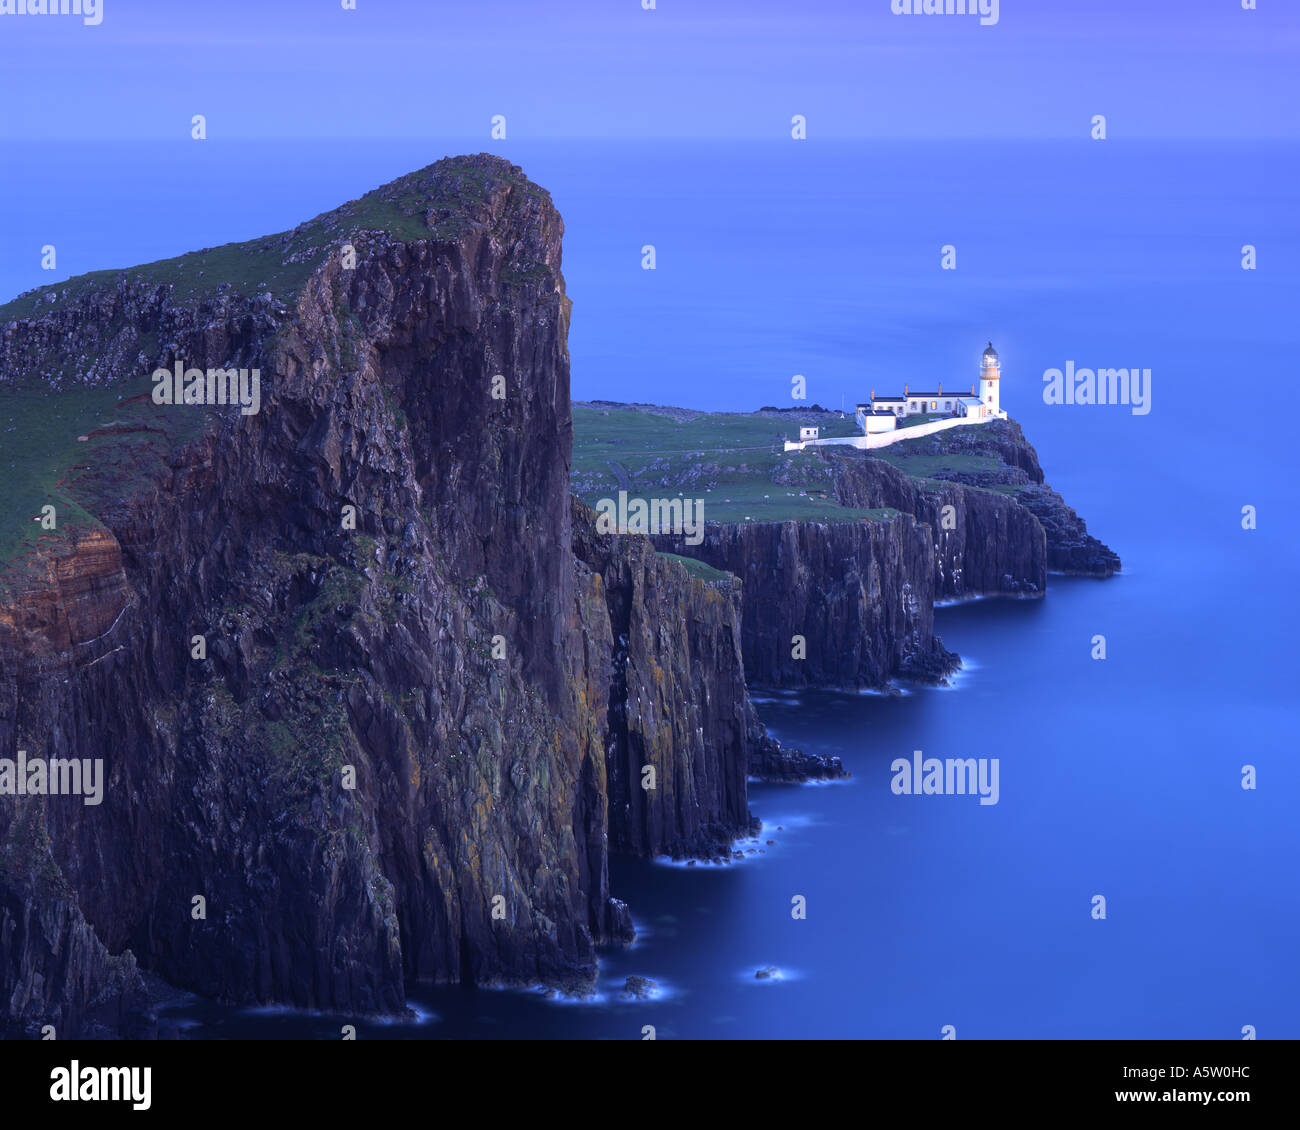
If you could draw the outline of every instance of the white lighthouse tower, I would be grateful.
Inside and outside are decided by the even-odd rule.
[[[990,341],[983,354],[979,377],[979,394],[986,416],[1006,419],[1006,414],[1000,409],[1000,367],[998,355]]]

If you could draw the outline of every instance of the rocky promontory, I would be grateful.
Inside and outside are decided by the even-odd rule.
[[[659,550],[697,560],[741,580],[742,651],[750,686],[886,688],[896,680],[940,683],[960,664],[934,632],[934,603],[980,596],[1042,597],[1052,571],[1105,577],[1120,569],[1119,556],[1089,534],[1083,521],[1046,483],[1036,453],[1013,420],[951,430],[868,452],[839,444],[783,453],[782,442],[800,424],[817,424],[830,433],[851,434],[852,421],[818,408],[714,414],[654,406],[592,402],[580,406],[573,485],[588,501],[623,488],[642,497],[699,497],[705,506],[702,535],[689,531],[653,535]]]
[[[444,160],[283,235],[54,286],[0,307],[0,384],[9,410],[45,423],[37,473],[15,484],[0,578],[0,755],[102,760],[105,796],[92,808],[76,796],[0,796],[0,1024],[13,1035],[53,1025],[60,1036],[149,1034],[153,1023],[140,971],[220,1002],[396,1013],[413,983],[546,984],[581,993],[593,983],[596,944],[630,937],[630,912],[609,887],[609,853],[716,854],[751,828],[746,776],[775,750],[747,700],[736,595],[654,552],[645,538],[597,539],[570,500],[569,306],[561,273],[562,222],[548,195],[502,159],[483,156]],[[261,407],[155,404],[149,374],[175,365],[259,369]],[[32,523],[50,506],[57,524]]]
[[[988,430],[1003,455],[931,452],[923,475],[884,460],[782,456],[779,443],[671,463],[655,456],[633,476],[613,448],[574,451],[560,217],[547,193],[502,159],[482,156],[443,160],[282,234],[41,288],[0,307],[0,380],[12,477],[0,509],[0,769],[20,757],[102,765],[103,796],[0,794],[0,1031],[9,1036],[149,1036],[158,1033],[150,986],[164,985],[235,1005],[279,1004],[351,1014],[400,1013],[413,984],[538,985],[581,994],[593,987],[597,946],[631,938],[631,912],[609,885],[612,853],[727,858],[735,838],[753,833],[746,781],[843,775],[839,760],[780,747],[755,714],[749,684],[855,687],[943,678],[957,660],[933,633],[935,601],[977,593],[1042,594],[1049,569],[1103,573],[1119,564],[1048,487],[1018,432]],[[708,493],[718,504],[701,540],[599,533],[588,506],[594,489],[668,482]],[[151,374],[171,368],[257,372],[260,404],[158,403]],[[685,410],[652,417],[669,428],[697,418]],[[780,413],[766,413],[755,435],[786,425]]]

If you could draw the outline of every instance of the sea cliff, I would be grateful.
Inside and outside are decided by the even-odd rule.
[[[30,525],[6,551],[0,597],[0,756],[102,758],[107,785],[97,807],[74,796],[0,796],[0,1020],[13,1035],[53,1025],[60,1036],[148,1034],[155,1028],[139,970],[217,1000],[363,1012],[399,1011],[413,982],[540,983],[584,993],[593,982],[596,944],[630,937],[630,912],[609,890],[608,854],[715,853],[750,828],[746,775],[774,752],[746,697],[736,593],[701,581],[639,539],[597,540],[568,497],[571,424],[560,218],[547,194],[497,157],[444,160],[279,237],[53,287],[0,308],[0,392],[13,409],[93,399],[58,465],[18,502],[20,522],[54,504],[57,526]],[[259,369],[261,408],[156,405],[147,374],[176,365]]]
[[[152,1036],[159,1032],[152,991],[160,983],[233,1004],[280,1004],[348,1013],[399,1013],[416,983],[465,982],[591,991],[598,946],[631,937],[631,913],[610,886],[610,854],[722,857],[753,826],[746,781],[840,775],[839,762],[781,748],[761,725],[748,684],[857,686],[942,677],[956,661],[933,633],[935,601],[980,592],[1041,593],[1050,568],[1104,572],[1113,558],[1049,489],[1021,437],[1003,436],[1007,487],[823,457],[777,468],[782,488],[815,479],[836,513],[710,524],[702,542],[599,533],[575,490],[561,219],[548,194],[499,157],[446,159],[280,235],[42,288],[0,308],[0,397],[14,477],[0,519],[0,755],[102,762],[102,803],[71,795],[0,795],[0,1027],[7,1036]],[[156,404],[150,373],[174,367],[257,371],[260,406]]]

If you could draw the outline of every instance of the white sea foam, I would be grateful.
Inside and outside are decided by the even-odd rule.
[[[719,859],[692,858],[682,859],[674,859],[668,856],[656,856],[653,862],[661,866],[676,868],[707,869],[719,870],[758,860],[766,851],[766,843],[756,837],[736,841],[727,852],[740,852],[740,858],[736,858],[729,854]]]
[[[963,656],[960,666],[948,676],[945,683],[933,685],[930,689],[943,692],[959,690],[970,681],[970,675],[983,667],[980,663]]]
[[[560,1005],[600,1005],[608,1002],[608,995],[598,990],[589,995],[570,994],[563,991],[540,983],[530,985],[480,985],[479,989],[543,998],[549,1003]]]
[[[802,979],[803,974],[799,971],[781,967],[761,965],[746,967],[737,974],[737,979],[749,984],[761,986],[790,982]],[[769,977],[757,977],[758,971],[767,968],[773,968],[777,971]]]
[[[319,1010],[298,1008],[291,1006],[275,1004],[277,1005],[268,1005],[250,1006],[239,1010],[243,1016],[269,1016],[273,1017],[286,1016],[296,1016],[318,1018],[327,1014]]]
[[[934,601],[934,608],[946,608],[978,602],[990,599],[999,594],[969,594],[960,596],[946,598]]]
[[[760,832],[765,835],[778,831],[778,827],[785,830],[806,828],[814,826],[822,822],[809,813],[796,813],[760,819]]]
[[[371,1022],[381,1026],[420,1025],[436,1022],[438,1018],[437,1014],[422,1008],[408,999],[407,1006],[408,1013],[403,1015],[378,1017],[372,1018]]]
[[[544,997],[548,1003],[562,1006],[604,1005],[609,1002],[608,994],[598,991],[588,996],[567,994],[556,989],[552,994],[545,986],[538,985],[535,991]]]

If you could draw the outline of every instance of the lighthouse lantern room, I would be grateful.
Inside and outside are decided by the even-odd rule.
[[[980,398],[987,407],[988,416],[1000,416],[999,388],[1000,382],[1000,367],[998,355],[991,342],[983,353],[979,376],[980,384]]]

